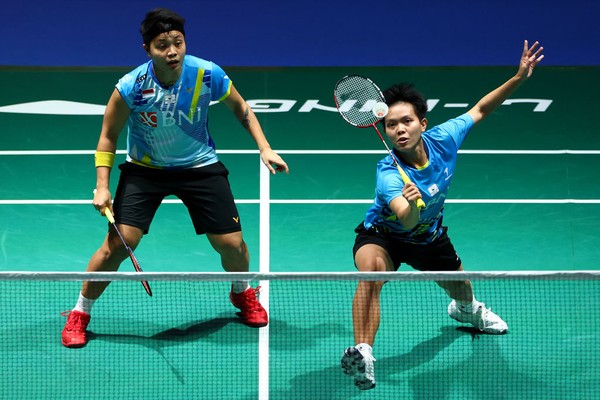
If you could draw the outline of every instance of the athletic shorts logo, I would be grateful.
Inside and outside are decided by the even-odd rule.
[[[155,112],[143,112],[141,113],[140,114],[140,119],[142,123],[143,124],[150,127],[155,128],[158,126],[158,122],[157,113]]]

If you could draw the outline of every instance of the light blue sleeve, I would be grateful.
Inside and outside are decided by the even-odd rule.
[[[138,86],[144,81],[151,78],[148,72],[150,61],[139,66],[122,77],[115,86],[131,110],[134,108],[136,90],[136,86]]]
[[[133,108],[133,90],[135,83],[135,79],[130,75],[132,74],[127,74],[120,79],[115,86],[127,104],[130,109]]]
[[[232,83],[230,79],[222,68],[216,64],[212,63],[211,80],[211,101],[221,101],[228,97],[230,93]]]
[[[474,125],[474,120],[467,112],[458,117],[450,120],[435,127],[434,129],[439,134],[451,135],[450,136],[456,145],[457,148],[460,148],[470,130]]]
[[[385,169],[387,170],[381,170],[378,174],[376,192],[377,196],[382,199],[385,203],[389,205],[393,199],[402,195],[402,191],[404,184],[400,176],[396,170]]]

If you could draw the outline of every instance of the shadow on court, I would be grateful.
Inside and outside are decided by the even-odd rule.
[[[238,324],[242,325],[238,318],[230,317],[220,317],[209,320],[191,323],[187,326],[181,327],[171,328],[150,336],[146,336],[125,334],[116,334],[96,333],[88,331],[90,341],[97,340],[123,344],[138,344],[152,348],[157,345],[161,347],[172,345],[181,342],[191,342],[208,338],[230,324]]]
[[[269,343],[270,349],[283,351],[290,350],[297,350],[300,346],[305,349],[319,346],[323,341],[331,338],[342,337],[350,332],[348,326],[340,323],[321,323],[312,325],[308,322],[305,324],[290,324],[282,320],[272,319],[269,324],[270,334],[270,338]]]
[[[473,335],[471,356],[463,361],[450,364],[445,368],[421,373],[410,379],[409,384],[415,400],[444,399],[456,398],[457,392],[464,399],[498,400],[513,399],[547,399],[550,393],[557,394],[550,389],[546,383],[525,372],[514,369],[502,355],[499,342],[506,339],[501,336],[487,335]]]
[[[186,343],[206,340],[225,328],[228,325],[232,324],[243,325],[239,318],[229,317],[219,317],[207,321],[195,322],[187,326],[167,329],[151,336],[146,336],[126,334],[112,334],[88,332],[91,344],[95,341],[104,341],[116,344],[120,344],[136,346],[142,346],[152,350],[159,354],[176,378],[181,384],[185,383],[184,375],[169,359],[164,352],[165,347],[176,346]],[[248,342],[257,340],[253,337],[248,339]],[[243,337],[246,335],[234,335],[237,337]]]
[[[341,347],[338,353],[329,355],[329,364],[334,363],[335,365],[296,376],[290,383],[291,389],[283,391],[273,391],[269,394],[276,399],[290,399],[299,400],[309,398],[328,400],[339,400],[353,398],[365,398],[392,399],[403,398],[400,389],[406,387],[405,380],[394,379],[395,375],[421,366],[432,360],[441,352],[460,337],[474,333],[452,326],[441,327],[442,334],[420,343],[408,353],[396,356],[378,358],[375,364],[375,374],[377,382],[377,387],[369,391],[361,391],[355,388],[353,378],[348,376],[344,375],[339,364],[343,350]],[[315,364],[324,358],[315,357]]]

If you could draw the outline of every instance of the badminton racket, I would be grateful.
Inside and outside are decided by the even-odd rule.
[[[377,123],[387,115],[388,111],[388,107],[381,91],[377,85],[370,79],[359,75],[347,75],[340,79],[336,84],[334,90],[334,98],[337,110],[344,120],[351,125],[356,127],[363,128],[372,127],[380,138],[397,168],[402,180],[405,184],[409,183],[410,179],[406,173],[401,167],[399,161],[390,149],[387,143],[377,127]],[[425,208],[425,204],[421,198],[415,202],[419,209]]]
[[[129,255],[134,267],[137,272],[143,272],[136,257],[135,256],[132,249],[128,245],[124,239],[115,222],[114,216],[107,206],[104,211],[106,217],[113,227],[118,235]],[[149,296],[152,296],[152,292],[149,285],[147,281],[143,280],[141,282],[145,290]]]

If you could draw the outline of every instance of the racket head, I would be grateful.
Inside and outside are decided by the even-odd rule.
[[[363,128],[373,126],[383,118],[376,115],[373,111],[375,106],[381,103],[385,103],[385,99],[379,87],[370,79],[360,75],[346,75],[337,82],[334,88],[334,100],[338,111],[344,120],[351,125]]]

